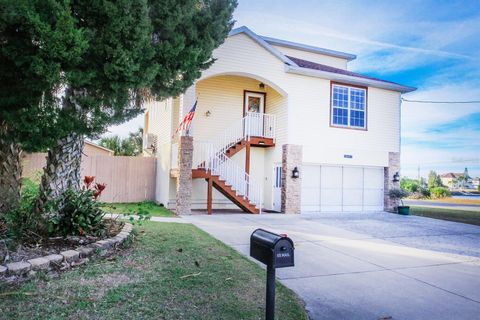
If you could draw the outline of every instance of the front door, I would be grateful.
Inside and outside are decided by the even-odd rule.
[[[278,164],[277,163],[274,167],[273,178],[273,209],[274,211],[281,212],[281,208],[282,178],[282,166]]]
[[[264,121],[263,116],[265,109],[265,93],[257,92],[245,91],[244,112],[248,119],[246,124],[247,128],[247,131],[250,136],[256,136],[263,137]]]

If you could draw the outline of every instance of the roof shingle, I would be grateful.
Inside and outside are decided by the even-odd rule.
[[[346,70],[333,67],[305,60],[287,55],[288,58],[294,62],[300,67],[327,72],[345,75],[360,78],[378,81],[392,84],[401,85],[397,83],[368,76],[353,72]]]

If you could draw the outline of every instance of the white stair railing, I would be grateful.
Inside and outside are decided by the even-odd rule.
[[[219,152],[218,148],[214,144],[210,142],[194,141],[194,152],[192,164],[192,169],[203,169],[211,172],[212,175],[216,175],[235,191],[237,196],[242,196],[261,211],[262,199],[262,189],[260,184],[254,179],[241,167],[233,160],[228,157],[224,152]]]
[[[237,196],[241,196],[257,207],[261,214],[262,208],[262,189],[260,184],[256,181],[237,164],[227,156],[224,154],[220,154],[214,153],[210,159],[210,160],[205,163],[205,169],[211,171],[212,175],[216,175],[234,190]]]
[[[214,141],[210,141],[218,148],[218,153],[226,153],[227,150],[239,142],[243,140],[249,141],[251,137],[255,136],[257,137],[270,138],[275,139],[276,121],[275,115],[259,113],[253,113],[249,112],[240,120],[227,127],[223,134],[219,135]]]
[[[256,181],[237,164],[226,155],[227,150],[243,140],[250,141],[251,137],[259,137],[275,139],[276,119],[274,115],[259,113],[247,113],[245,117],[230,126],[220,135],[213,141],[204,142],[200,141],[194,141],[194,149],[192,165],[192,169],[201,169],[210,170],[213,175],[216,175],[235,191],[237,196],[241,196],[257,207],[261,214],[262,208],[262,185]],[[178,145],[172,145],[172,168],[176,163],[178,149]]]

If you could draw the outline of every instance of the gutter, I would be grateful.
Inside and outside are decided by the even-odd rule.
[[[285,72],[289,73],[320,78],[356,85],[379,88],[384,89],[395,91],[402,93],[407,93],[415,91],[418,88],[398,84],[394,83],[385,82],[377,80],[362,78],[357,77],[353,76],[317,70],[295,66],[285,65]]]

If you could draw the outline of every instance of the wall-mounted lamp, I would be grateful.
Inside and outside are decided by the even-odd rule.
[[[205,114],[206,117],[210,117],[211,113],[208,109]]]
[[[295,178],[299,178],[299,172],[298,167],[295,167],[292,171],[292,178],[297,179]]]
[[[398,182],[400,181],[400,177],[399,172],[396,172],[393,177],[393,182]]]
[[[265,89],[265,85],[262,81],[259,85],[259,87],[262,91],[263,90]]]

